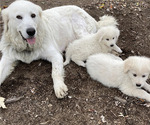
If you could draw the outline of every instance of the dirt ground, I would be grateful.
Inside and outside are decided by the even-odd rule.
[[[39,60],[40,61],[35,61],[30,64],[25,64],[21,62],[16,68],[12,74],[8,77],[2,85],[0,89],[0,96],[7,98],[17,97],[24,96],[22,100],[13,103],[7,104],[7,109],[0,109],[0,125],[150,125],[150,109],[149,105],[145,106],[145,101],[135,98],[124,95],[119,90],[105,87],[101,84],[97,82],[92,80],[87,73],[85,68],[79,67],[75,63],[71,62],[68,66],[65,67],[65,83],[68,87],[69,91],[69,95],[63,99],[57,99],[54,93],[52,80],[51,75],[51,64],[45,61]],[[128,0],[78,0],[31,0],[35,3],[39,5],[44,9],[52,8],[52,7],[64,5],[77,5],[85,10],[92,16],[97,20],[105,14],[112,15],[116,17],[119,23],[119,28],[121,32],[118,43],[121,48],[123,52],[120,56],[124,59],[131,55],[142,55],[150,57],[150,10],[150,0]],[[1,8],[7,7],[13,0],[1,0]],[[118,97],[128,102],[125,103],[121,102],[115,97]],[[0,32],[2,29],[3,24],[0,17]],[[2,36],[2,31],[0,34]],[[147,81],[150,83],[150,80]]]

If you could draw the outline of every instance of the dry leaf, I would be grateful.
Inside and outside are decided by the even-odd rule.
[[[104,5],[104,3],[99,6],[100,9],[104,8],[105,3]]]
[[[0,97],[0,108],[3,107],[1,108],[6,108],[5,104],[4,103],[5,99],[6,98]]]
[[[3,8],[4,9],[8,7],[7,5],[4,5]]]

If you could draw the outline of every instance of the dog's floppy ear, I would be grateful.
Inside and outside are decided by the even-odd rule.
[[[103,30],[100,29],[98,32],[99,42],[101,42],[105,34],[103,31]]]
[[[9,20],[8,15],[8,8],[7,8],[3,10],[2,11],[2,17],[4,24],[4,32],[7,32],[8,30],[8,24]]]
[[[42,17],[42,8],[39,6],[37,6],[37,7],[39,11],[39,16]]]
[[[124,70],[123,68],[124,72],[125,73],[126,73],[131,69],[132,63],[130,59],[130,57],[128,58],[124,61]]]

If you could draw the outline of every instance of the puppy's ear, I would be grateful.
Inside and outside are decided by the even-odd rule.
[[[123,68],[125,74],[126,73],[131,69],[131,67],[132,63],[130,59],[130,57],[128,58],[124,61],[124,70]]]
[[[102,40],[105,34],[101,29],[98,31],[99,42],[101,43]]]
[[[3,10],[2,11],[2,17],[4,24],[4,32],[7,32],[8,30],[8,24],[9,20],[8,13],[8,8],[7,8]]]
[[[120,31],[121,30],[117,29],[117,40],[120,35]]]

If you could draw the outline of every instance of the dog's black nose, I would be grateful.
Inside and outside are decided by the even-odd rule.
[[[114,45],[115,44],[111,44],[110,47],[113,47]]]
[[[137,83],[136,85],[137,87],[141,87],[141,84]]]
[[[33,28],[28,28],[26,31],[29,36],[34,36],[35,32],[35,29]]]

